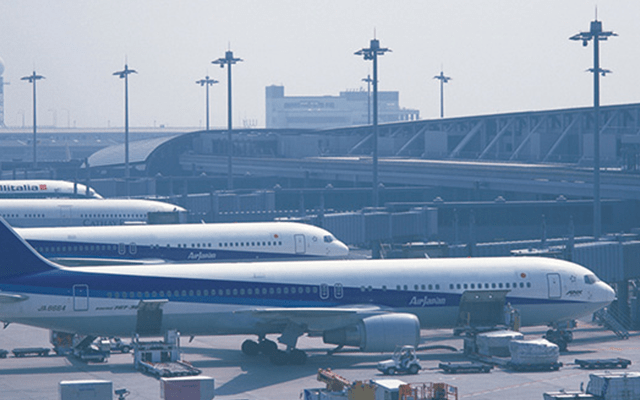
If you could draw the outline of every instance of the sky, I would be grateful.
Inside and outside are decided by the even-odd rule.
[[[227,125],[227,70],[210,63],[230,49],[243,61],[232,67],[233,123],[235,127],[250,126],[265,127],[265,86],[284,85],[285,95],[334,96],[345,90],[367,90],[362,79],[372,72],[372,63],[353,53],[368,46],[375,34],[382,46],[392,50],[379,59],[379,90],[399,91],[401,107],[419,109],[421,119],[439,118],[439,82],[432,78],[442,70],[453,79],[445,85],[445,116],[453,117],[510,112],[591,106],[593,102],[592,74],[585,72],[593,63],[593,44],[584,47],[568,37],[588,29],[596,13],[604,28],[620,35],[600,45],[601,67],[613,71],[601,80],[601,105],[640,102],[640,0],[437,0],[173,0],[0,0],[0,59],[4,61],[5,123],[12,127],[30,126],[32,118],[32,85],[19,79],[35,71],[46,78],[37,82],[38,126],[107,128],[124,127],[124,83],[112,73],[123,69],[125,62],[138,73],[129,76],[130,127],[203,127],[205,119],[205,89],[194,82],[208,75],[221,82],[210,89],[212,128]]]

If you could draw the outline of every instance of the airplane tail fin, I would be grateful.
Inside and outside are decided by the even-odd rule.
[[[55,265],[43,257],[38,253],[21,237],[14,231],[4,219],[0,217],[0,279],[8,278],[48,271],[58,269]]]

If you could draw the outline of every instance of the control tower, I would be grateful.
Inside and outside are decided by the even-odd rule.
[[[4,63],[1,57],[0,60],[0,128],[2,128],[6,127],[4,120],[4,80],[3,80],[4,64]]]

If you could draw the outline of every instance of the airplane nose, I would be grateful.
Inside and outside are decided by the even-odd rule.
[[[601,290],[598,292],[601,294],[603,302],[609,303],[613,302],[616,298],[616,294],[614,289],[609,285],[604,282],[600,281],[602,282],[598,282],[600,286]]]
[[[347,256],[349,253],[349,248],[343,242],[339,241],[335,244],[337,244],[336,255],[339,256]]]

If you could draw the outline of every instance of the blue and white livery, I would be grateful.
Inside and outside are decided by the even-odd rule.
[[[461,298],[503,295],[505,301],[519,311],[522,325],[543,325],[585,316],[609,304],[614,298],[614,291],[587,269],[573,263],[554,259],[526,257],[500,258],[300,261],[222,264],[172,264],[66,268],[55,265],[38,254],[2,220],[0,220],[0,322],[25,324],[58,331],[95,336],[161,335],[168,330],[176,330],[185,335],[217,335],[256,334],[260,342],[247,341],[241,346],[246,355],[269,350],[273,363],[304,363],[307,354],[295,347],[301,335],[322,336],[325,342],[342,346],[355,346],[367,352],[391,351],[398,345],[418,345],[421,328],[452,328],[460,322]],[[277,344],[264,339],[269,334],[280,334],[278,341],[286,346],[286,351],[273,349]]]
[[[41,255],[63,265],[111,264],[151,262],[209,262],[320,258],[345,258],[348,254],[348,247],[327,231],[316,226],[293,222],[258,222],[254,223],[183,224],[155,225],[130,225],[90,227],[34,228],[16,228],[16,232],[37,250]]]

